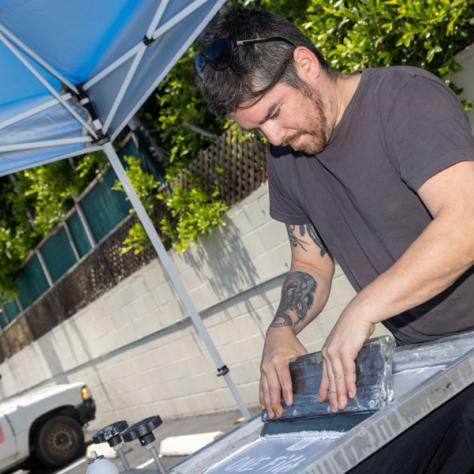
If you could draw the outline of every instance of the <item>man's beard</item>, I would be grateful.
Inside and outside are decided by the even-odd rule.
[[[296,151],[301,151],[308,154],[313,154],[320,153],[326,146],[329,139],[327,120],[324,111],[324,104],[320,93],[316,90],[309,86],[302,88],[302,94],[310,100],[313,108],[310,120],[319,125],[317,129],[300,130],[286,137],[282,142],[282,146],[290,146]],[[303,136],[307,136],[308,140],[298,145],[297,143],[298,139]]]

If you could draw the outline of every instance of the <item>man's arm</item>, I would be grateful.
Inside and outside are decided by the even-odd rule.
[[[262,357],[260,386],[259,395],[261,406],[267,410],[270,416],[281,416],[282,412],[281,399],[282,394],[286,404],[292,405],[292,389],[289,368],[289,361],[297,356],[305,354],[306,350],[295,336],[318,315],[327,301],[334,269],[334,265],[332,260],[311,224],[287,226],[292,255],[290,270],[283,283],[280,303],[273,320],[268,328]]]
[[[330,334],[323,349],[325,370],[320,389],[320,398],[324,401],[328,396],[333,409],[343,409],[347,403],[347,396],[355,396],[355,360],[364,342],[369,336],[374,324],[419,305],[440,293],[451,285],[474,264],[474,162],[463,161],[443,170],[432,177],[421,186],[418,193],[433,218],[431,222],[392,267],[378,277],[358,294],[345,309]],[[332,393],[333,388],[338,392]]]

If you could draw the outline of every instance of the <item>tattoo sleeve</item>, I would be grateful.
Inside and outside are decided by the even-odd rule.
[[[297,330],[302,324],[306,318],[311,307],[314,301],[317,285],[316,281],[309,273],[297,271],[289,273],[283,283],[281,301],[270,327],[292,327]]]
[[[302,225],[287,225],[287,230],[289,238],[290,244],[293,247],[299,247],[306,251],[309,244],[309,242],[303,238],[308,236],[314,244],[316,244],[320,250],[320,256],[322,257],[326,254],[326,250],[313,225],[311,224],[306,224]],[[302,237],[298,237],[294,234],[297,227],[301,236]]]

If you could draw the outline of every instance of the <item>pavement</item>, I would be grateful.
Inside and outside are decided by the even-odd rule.
[[[243,420],[239,411],[236,410],[227,412],[197,416],[189,418],[175,419],[164,419],[162,425],[154,432],[156,437],[155,445],[158,449],[162,440],[169,437],[213,432],[220,431],[224,434],[234,429],[240,425]],[[32,467],[28,470],[24,469],[11,471],[9,474],[85,474],[87,467],[87,460],[85,456],[60,469],[54,469],[37,466]],[[138,440],[130,443],[125,443],[126,451],[126,455],[131,468],[146,469],[153,469],[154,466],[149,453],[146,449],[140,446]],[[167,470],[185,459],[185,456],[165,456],[160,458]],[[111,460],[117,465],[120,471],[122,471],[122,467],[119,459],[117,458]],[[90,443],[93,433],[86,431],[86,438]],[[256,415],[260,410],[257,408],[250,409],[252,415]]]

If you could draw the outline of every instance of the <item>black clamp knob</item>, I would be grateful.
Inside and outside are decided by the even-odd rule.
[[[107,442],[111,448],[121,443],[122,440],[120,434],[128,428],[128,424],[125,420],[121,420],[111,424],[102,429],[95,434],[92,439],[94,444],[97,444]]]
[[[225,364],[217,369],[217,375],[218,377],[227,375],[229,372],[230,370]]]
[[[146,446],[151,443],[156,439],[152,432],[162,424],[162,419],[158,416],[151,416],[141,421],[136,423],[124,431],[122,435],[124,441],[129,442],[134,440],[139,439],[141,445]]]

